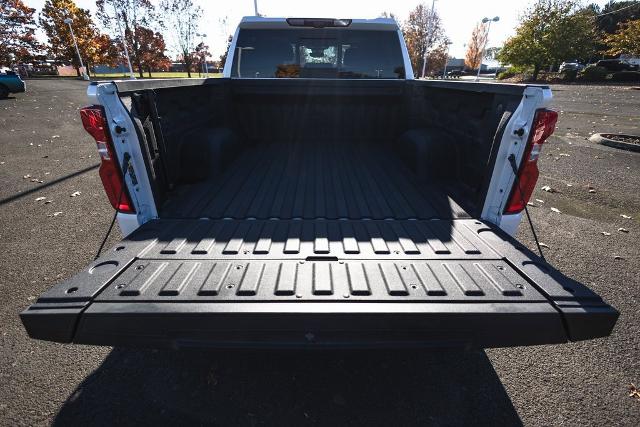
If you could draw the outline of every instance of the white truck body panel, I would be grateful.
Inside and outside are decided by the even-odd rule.
[[[529,86],[525,90],[521,103],[507,123],[501,142],[482,213],[481,218],[499,226],[506,232],[511,235],[515,234],[522,215],[518,214],[512,215],[502,215],[514,184],[515,176],[508,158],[513,153],[517,164],[521,164],[536,110],[545,107],[550,103],[552,96],[550,89],[541,87]],[[522,128],[525,132],[520,136],[515,133]]]
[[[118,214],[118,222],[124,236],[128,235],[139,226],[159,216],[158,215],[141,147],[136,133],[134,124],[129,113],[118,96],[115,84],[111,83],[90,84],[87,91],[89,101],[94,104],[98,104],[103,106],[106,114],[109,130],[113,140],[113,146],[119,163],[121,166],[126,152],[130,154],[129,167],[125,176],[125,183],[137,214]],[[117,125],[126,130],[116,133]]]

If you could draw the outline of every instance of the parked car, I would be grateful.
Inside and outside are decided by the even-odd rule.
[[[80,110],[83,125],[96,142],[101,160],[99,173],[125,238],[75,276],[46,292],[20,316],[30,337],[54,341],[113,346],[258,348],[448,347],[493,347],[559,343],[610,335],[619,313],[584,285],[563,275],[512,237],[536,185],[538,153],[555,129],[557,113],[546,108],[552,99],[549,87],[436,80],[415,80],[401,33],[394,19],[350,20],[243,17],[229,50],[222,78],[94,82],[87,88],[91,105]]]
[[[584,69],[585,65],[577,61],[564,61],[566,62],[562,62],[559,68],[559,72],[561,73],[565,71],[580,71]]]
[[[637,71],[639,67],[628,62],[617,59],[608,59],[606,60],[599,60],[596,65],[604,68],[611,72],[626,71]]]
[[[19,75],[12,71],[5,71],[0,73],[0,99],[4,99],[8,97],[12,93],[16,93],[25,92],[26,88],[25,82],[21,79]]]
[[[463,74],[462,70],[452,70],[446,73],[449,78],[460,78]]]

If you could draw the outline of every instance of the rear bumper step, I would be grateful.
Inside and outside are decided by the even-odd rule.
[[[518,304],[514,303],[484,304],[411,303],[266,303],[244,304],[210,303],[94,303],[86,310],[79,319],[73,339],[75,343],[120,346],[171,347],[377,347],[410,346],[443,347],[487,347],[526,345],[567,342],[568,338],[558,312],[547,303]],[[23,320],[29,332],[35,335],[53,319],[64,314],[59,312],[51,313],[42,310],[23,312]]]
[[[198,347],[309,348],[441,347],[487,348],[561,343],[610,335],[619,314],[611,307],[573,308],[574,312],[562,313],[547,303],[309,303],[260,303],[244,304],[222,303],[94,303],[84,310],[76,308],[63,309],[32,307],[20,315],[30,337],[54,341],[96,345],[164,348]]]

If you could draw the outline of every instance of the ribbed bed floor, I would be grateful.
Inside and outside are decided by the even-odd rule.
[[[424,184],[390,151],[382,148],[358,147],[352,144],[338,145],[308,145],[266,144],[245,150],[221,176],[214,180],[180,188],[162,210],[162,218],[177,218],[290,219],[437,219],[468,218],[468,214],[447,195],[446,187]]]

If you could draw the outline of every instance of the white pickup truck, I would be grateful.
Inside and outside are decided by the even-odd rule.
[[[539,176],[536,164],[541,147],[554,130],[557,114],[546,108],[552,92],[543,86],[415,80],[402,35],[393,20],[243,18],[233,39],[223,78],[97,82],[88,87],[90,106],[81,109],[82,122],[96,142],[101,159],[100,174],[125,238],[78,274],[47,291],[20,316],[30,336],[46,340],[104,345],[162,347],[356,347],[439,346],[488,347],[559,343],[610,335],[619,313],[583,285],[563,275],[512,238]]]

